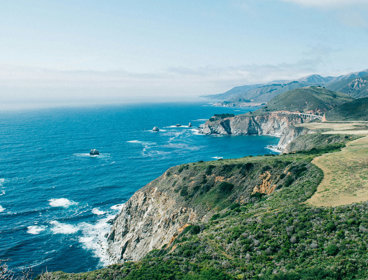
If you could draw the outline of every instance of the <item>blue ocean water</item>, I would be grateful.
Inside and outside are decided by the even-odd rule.
[[[68,272],[77,272],[93,270],[109,263],[106,254],[106,236],[110,226],[108,221],[118,213],[121,206],[135,191],[162,174],[165,170],[172,166],[193,161],[240,157],[250,155],[271,153],[265,146],[277,144],[278,139],[272,137],[254,136],[220,137],[198,135],[196,128],[215,113],[243,113],[250,109],[218,108],[202,104],[146,104],[115,107],[87,108],[75,108],[6,113],[0,113],[0,259],[5,259],[10,267],[16,271],[30,266],[34,272],[62,270]],[[97,157],[88,156],[91,148],[97,148],[102,154]],[[160,127],[161,131],[157,133],[150,131],[154,125]],[[176,127],[177,123],[187,125],[191,121],[193,125],[192,129],[186,126]]]

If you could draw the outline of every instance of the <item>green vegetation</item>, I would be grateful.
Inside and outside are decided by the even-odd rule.
[[[358,75],[353,75],[340,79],[329,84],[328,83],[328,88],[332,90],[348,94],[354,98],[360,98],[367,97],[368,95],[368,75],[367,71],[363,71],[365,72],[358,73]]]
[[[58,279],[184,279],[188,280],[201,279],[322,279],[367,279],[368,275],[366,268],[368,260],[368,204],[357,204],[332,208],[319,208],[303,203],[312,196],[323,177],[322,171],[311,163],[314,157],[326,151],[316,149],[312,152],[308,152],[268,157],[250,157],[211,162],[193,163],[171,168],[168,180],[175,180],[174,192],[180,193],[186,181],[184,196],[180,195],[180,199],[185,199],[194,207],[203,208],[214,213],[209,221],[188,226],[169,247],[164,245],[164,249],[151,251],[142,261],[113,265],[100,270],[77,274],[70,274],[59,272],[51,274]],[[277,186],[270,195],[253,191],[260,186]],[[265,178],[271,183],[265,184]],[[340,147],[334,146],[335,152]]]
[[[360,98],[347,103],[341,105],[333,109],[326,114],[326,116],[327,120],[332,121],[350,121],[355,120],[364,121],[368,121],[368,98]]]
[[[353,100],[352,98],[345,94],[331,91],[325,88],[312,86],[313,87],[309,87],[297,89],[283,93],[274,98],[270,101],[268,103],[264,110],[269,111],[277,111],[284,110],[289,111],[308,112],[312,111],[314,112],[323,113],[328,111],[339,105]]]
[[[313,134],[309,134],[300,136],[292,141],[286,148],[287,152],[291,153],[295,152],[310,153],[318,152],[319,153],[323,152],[323,153],[335,150],[344,147],[347,142],[360,138],[361,136],[354,135],[332,134],[327,134],[315,133]]]

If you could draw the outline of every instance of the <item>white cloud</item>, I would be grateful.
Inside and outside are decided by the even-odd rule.
[[[14,67],[0,65],[0,110],[10,106],[18,108],[20,103],[23,108],[35,106],[40,107],[75,105],[77,106],[84,105],[119,103],[150,101],[148,102],[197,100],[199,96],[223,92],[235,86],[253,83],[267,82],[273,80],[292,79],[318,72],[319,67],[332,51],[321,47],[303,55],[306,59],[292,63],[261,65],[239,65],[231,67],[217,67],[211,66],[195,68],[171,68],[164,71],[152,73],[133,73],[125,71],[60,71],[49,69]]]
[[[368,6],[368,0],[284,0],[282,1],[289,2],[290,2],[298,4],[305,6],[318,7],[334,7],[353,6],[359,4],[367,4]]]

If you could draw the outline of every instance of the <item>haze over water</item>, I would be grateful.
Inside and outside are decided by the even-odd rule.
[[[0,114],[0,259],[6,259],[10,267],[17,270],[31,266],[34,272],[62,270],[68,272],[78,272],[92,270],[107,264],[106,247],[106,235],[109,230],[109,222],[119,211],[120,205],[130,198],[134,192],[160,175],[168,168],[175,165],[202,160],[215,160],[221,158],[233,158],[251,155],[272,153],[264,147],[278,143],[278,138],[264,136],[220,137],[198,135],[196,128],[215,113],[243,113],[250,109],[217,108],[201,104],[147,104],[114,107],[59,109],[35,111],[6,113]],[[97,148],[102,153],[97,157],[89,157],[90,148]],[[157,133],[150,131],[154,125],[160,127],[161,131]],[[186,127],[189,122],[193,124],[192,128]],[[177,128],[175,124],[184,124]]]

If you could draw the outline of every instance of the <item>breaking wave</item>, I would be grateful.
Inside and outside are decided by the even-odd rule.
[[[56,199],[50,199],[49,201],[49,205],[53,207],[60,207],[67,208],[71,206],[72,205],[77,205],[78,203],[65,198],[60,198]]]
[[[50,224],[54,226],[51,229],[51,231],[55,234],[71,234],[75,233],[79,231],[79,228],[73,225],[62,223],[61,223],[57,221],[51,221]]]

